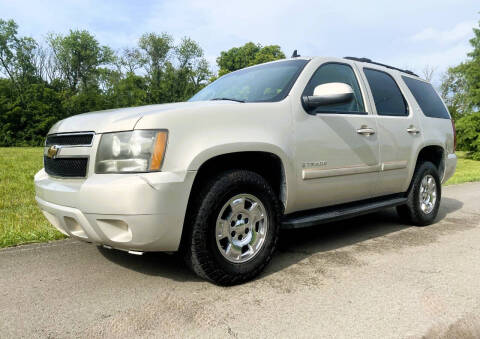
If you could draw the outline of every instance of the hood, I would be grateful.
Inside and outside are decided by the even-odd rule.
[[[167,104],[162,104],[145,106],[128,108],[113,109],[87,113],[76,115],[57,122],[50,130],[48,134],[87,131],[92,131],[96,133],[105,133],[109,132],[133,130],[138,121],[144,116],[148,114],[160,114],[165,111],[180,111],[185,109],[189,109],[213,105],[220,105],[228,103],[224,101],[199,101],[195,102],[186,102]]]

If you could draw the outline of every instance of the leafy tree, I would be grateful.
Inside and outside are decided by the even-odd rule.
[[[66,80],[73,92],[77,92],[81,85],[85,90],[92,82],[94,83],[97,78],[99,67],[103,65],[107,65],[113,62],[114,58],[114,53],[108,46],[100,46],[95,37],[85,30],[71,30],[67,36],[52,34],[47,38],[54,54],[57,66],[61,73],[61,78]]]
[[[466,90],[467,86],[465,78],[460,70],[463,67],[457,66],[457,67],[449,69],[443,77],[441,86],[440,88],[442,97],[448,107],[450,113],[455,120],[459,119],[463,115],[470,112],[471,107],[468,103]]]
[[[13,82],[14,78],[13,71],[12,69],[15,62],[15,53],[17,37],[16,38],[18,25],[12,20],[6,21],[0,19],[0,63],[2,67],[2,73],[7,75]]]
[[[455,115],[460,116],[464,114],[480,110],[480,28],[473,28],[474,36],[470,41],[473,50],[467,54],[468,57],[466,61],[455,67],[450,68],[447,72],[442,85],[442,95],[449,107]]]
[[[169,34],[165,33],[160,34],[152,33],[147,33],[142,35],[139,41],[139,46],[141,50],[145,53],[146,67],[147,72],[152,73],[158,72],[162,70],[165,64],[168,59],[170,53],[173,48],[173,38]]]
[[[203,51],[199,45],[193,40],[187,37],[183,38],[177,46],[174,45],[172,37],[165,33],[158,35],[154,33],[145,34],[140,38],[139,45],[143,55],[140,60],[142,60],[148,81],[148,87],[146,101],[149,103],[157,103],[183,101],[195,94],[205,83],[211,74],[208,67],[208,63],[203,57]]]
[[[187,37],[184,37],[175,49],[175,54],[176,60],[179,66],[175,72],[171,68],[170,71],[176,73],[174,81],[167,82],[177,87],[177,91],[175,101],[183,101],[192,96],[206,84],[207,80],[211,77],[212,73],[210,72],[208,63],[204,56],[202,48],[193,40]]]
[[[146,33],[141,36],[137,46],[125,48],[115,54],[109,47],[101,45],[92,34],[84,30],[70,30],[67,35],[51,34],[46,38],[46,44],[39,44],[32,38],[19,36],[17,24],[13,20],[6,21],[0,19],[0,146],[23,145],[41,145],[50,127],[59,120],[75,114],[112,108],[181,101],[187,100],[214,78],[200,44],[185,36],[176,44],[169,34]],[[218,58],[222,74],[240,68],[285,57],[278,46],[262,46],[249,43],[243,46],[226,51]]]
[[[210,66],[208,62],[205,58],[203,58],[199,60],[198,61],[193,69],[192,80],[195,86],[195,93],[192,93],[192,96],[207,84],[212,79],[213,75],[212,71],[210,70]]]
[[[150,103],[158,103],[165,102],[165,96],[161,88],[166,66],[169,62],[170,54],[174,47],[173,44],[173,38],[166,33],[159,34],[153,33],[147,33],[142,35],[139,41],[139,46],[143,54],[143,60],[145,60],[144,67],[146,71],[149,82],[149,90],[147,100]]]
[[[38,83],[30,84],[25,87],[25,96],[28,100],[22,102],[20,97],[15,92],[10,85],[10,82],[4,79],[0,79],[0,145],[4,146],[15,145],[40,145],[49,129],[56,121],[65,117],[65,113],[63,107],[60,93],[42,83]]]
[[[20,131],[18,138],[22,140],[22,144],[31,145],[31,144],[38,145],[42,143],[46,134],[52,125],[59,120],[67,116],[62,103],[61,96],[54,90],[43,83],[30,85],[25,93],[28,100],[21,119],[23,127]]]
[[[281,50],[280,46],[276,45],[271,45],[263,47],[257,52],[259,53],[256,53],[254,61],[250,65],[260,64],[263,63],[277,60],[286,58],[285,57],[285,55]]]
[[[139,76],[131,72],[128,72],[125,78],[120,79],[115,85],[114,89],[112,90],[108,100],[114,107],[124,107],[139,106],[145,104],[147,101],[147,97],[148,85],[145,77]]]
[[[459,149],[470,152],[472,158],[476,160],[480,160],[480,112],[476,112],[465,116],[456,121],[457,139]]]
[[[121,67],[125,69],[127,73],[135,74],[136,70],[140,69],[145,66],[146,61],[139,48],[124,48],[121,56],[119,62]]]
[[[281,50],[280,46],[276,45],[265,46],[263,47],[259,44],[254,44],[253,42],[249,42],[240,47],[236,47],[232,48],[227,51],[222,51],[220,55],[217,59],[217,64],[219,68],[219,77],[230,72],[250,66],[262,63],[286,58],[284,54]]]
[[[252,42],[248,42],[244,46],[231,48],[227,51],[222,51],[220,55],[217,59],[217,64],[219,68],[219,77],[230,72],[247,67],[253,64],[256,54],[260,51],[261,47],[260,45],[257,45]]]
[[[176,56],[178,60],[179,64],[179,68],[185,68],[191,65],[194,61],[203,57],[203,51],[201,47],[193,40],[187,37],[184,37],[179,45],[175,47]]]
[[[0,18],[0,71],[7,76],[12,82],[17,91],[17,94],[23,99],[24,88],[28,83],[36,81],[36,69],[34,63],[34,57],[37,46],[36,42],[32,38],[24,37],[19,37],[17,32],[18,28],[17,24],[13,20],[5,21]]]

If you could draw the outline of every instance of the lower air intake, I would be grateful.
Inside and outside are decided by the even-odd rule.
[[[45,171],[50,175],[60,177],[86,177],[87,171],[88,158],[60,158],[52,159],[44,156],[44,163]]]

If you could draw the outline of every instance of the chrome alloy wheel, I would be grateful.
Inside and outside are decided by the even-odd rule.
[[[437,198],[437,191],[436,182],[433,176],[428,173],[422,180],[420,185],[419,196],[420,207],[422,211],[426,214],[431,213],[434,209]]]
[[[222,255],[229,261],[233,263],[242,263],[250,260],[259,253],[265,241],[268,229],[268,218],[265,207],[257,197],[249,194],[238,194],[231,198],[222,208],[217,218],[215,231],[217,247]]]

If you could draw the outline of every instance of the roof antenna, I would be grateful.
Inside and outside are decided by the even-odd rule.
[[[301,56],[297,53],[297,49],[296,51],[295,49],[291,57],[292,58],[300,57]]]

